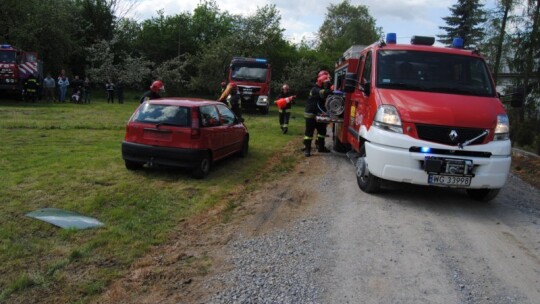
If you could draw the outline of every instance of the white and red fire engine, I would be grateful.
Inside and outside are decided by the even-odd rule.
[[[42,67],[42,63],[38,58],[37,52],[26,52],[7,44],[2,44],[0,47],[0,91],[20,94],[22,91],[23,85],[26,79],[32,75],[39,79],[42,79],[43,70]]]
[[[328,116],[318,118],[334,123],[333,145],[335,151],[346,152],[355,165],[358,185],[364,192],[373,193],[380,189],[382,179],[413,184],[460,188],[465,189],[472,198],[479,200],[489,200],[495,197],[506,181],[511,161],[511,144],[509,138],[509,120],[495,87],[490,71],[478,51],[462,49],[462,40],[456,39],[453,47],[433,47],[434,37],[413,37],[410,44],[397,44],[395,34],[388,34],[387,40],[365,47],[355,46],[348,50],[337,64],[335,72],[334,87],[344,92],[341,98],[335,95],[327,101]]]

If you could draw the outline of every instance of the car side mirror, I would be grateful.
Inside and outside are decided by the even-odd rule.
[[[352,73],[347,73],[345,79],[345,86],[344,91],[348,93],[350,93],[354,92],[357,83],[356,78],[356,74]]]
[[[371,81],[369,81],[365,82],[365,83],[361,85],[361,89],[367,97],[368,96],[371,94]]]

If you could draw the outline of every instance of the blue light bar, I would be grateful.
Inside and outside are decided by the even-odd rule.
[[[6,48],[6,49],[11,47],[11,45],[7,44],[3,44],[2,43],[1,48]]]
[[[267,62],[267,60],[265,59],[260,58],[256,58],[256,62],[268,63]]]
[[[386,43],[389,44],[396,44],[397,40],[397,37],[396,33],[387,33],[386,38]]]
[[[459,37],[455,37],[453,40],[451,47],[452,46],[454,48],[462,48],[464,47],[464,43],[463,39]]]
[[[429,153],[431,152],[431,148],[427,147],[421,147],[421,152],[424,153]]]

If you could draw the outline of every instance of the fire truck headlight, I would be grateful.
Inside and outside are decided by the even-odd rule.
[[[508,140],[509,138],[509,129],[510,129],[508,116],[504,114],[502,114],[497,116],[497,123],[494,134],[494,140]]]
[[[380,128],[384,130],[390,131],[398,133],[403,133],[402,125],[401,120],[399,114],[397,110],[394,106],[388,105],[382,105],[378,110],[375,116],[374,122],[374,126]]]

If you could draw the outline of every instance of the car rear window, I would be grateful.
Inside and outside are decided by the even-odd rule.
[[[152,104],[146,103],[141,106],[139,110],[134,117],[132,121],[139,122],[158,124],[164,124],[180,126],[189,126],[190,124],[189,117],[190,109],[186,107],[182,107],[170,105],[166,105]]]

